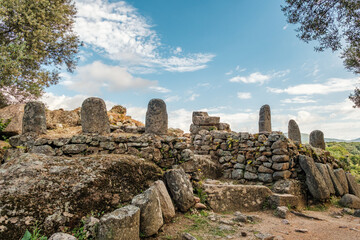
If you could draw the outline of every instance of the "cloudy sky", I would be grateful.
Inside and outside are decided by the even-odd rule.
[[[80,60],[77,70],[72,75],[64,71],[62,80],[58,85],[48,88],[43,99],[51,109],[73,109],[80,106],[83,100],[90,96],[102,97],[106,102],[109,109],[116,103],[127,107],[129,115],[138,120],[144,121],[148,101],[153,98],[162,98],[166,101],[169,117],[169,126],[180,128],[188,132],[191,121],[191,111],[201,110],[208,111],[210,115],[220,116],[222,122],[230,123],[232,130],[239,131],[258,132],[258,111],[263,104],[271,105],[273,130],[287,131],[288,119],[294,119],[298,122],[301,132],[308,133],[316,129],[322,130],[326,137],[352,139],[360,137],[360,109],[353,109],[348,97],[360,79],[344,69],[339,54],[329,51],[318,53],[313,51],[315,44],[307,44],[296,38],[295,26],[289,25],[280,9],[281,0],[226,0],[184,0],[180,1],[158,0],[136,0],[129,1],[107,0],[75,0],[78,11],[75,28],[84,44],[79,55]]]

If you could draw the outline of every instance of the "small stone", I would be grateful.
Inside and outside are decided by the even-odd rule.
[[[271,234],[265,233],[259,233],[255,234],[255,237],[259,238],[257,239],[266,240],[273,240],[275,236]]]
[[[356,217],[359,217],[360,219],[360,209],[356,210],[355,210],[353,215]]]
[[[286,225],[290,225],[290,223],[287,219],[283,219],[282,222],[282,223]]]
[[[194,207],[197,209],[206,209],[207,208],[206,205],[205,205],[201,203],[196,203]]]
[[[56,233],[52,235],[51,236],[49,239],[50,240],[75,240],[77,239],[73,236],[69,234],[63,233]]]
[[[308,231],[307,229],[295,229],[296,232],[305,233],[309,232]]]
[[[248,236],[247,235],[247,233],[245,232],[241,232],[241,236],[244,237]]]
[[[288,208],[284,206],[280,206],[278,207],[277,207],[275,211],[275,215],[281,218],[286,219],[289,212]]]
[[[188,233],[184,233],[181,235],[181,239],[184,240],[197,240],[195,237]]]

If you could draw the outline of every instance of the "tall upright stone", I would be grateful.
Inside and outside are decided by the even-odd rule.
[[[315,130],[310,133],[309,140],[310,145],[314,147],[324,149],[325,151],[325,146],[324,135],[322,131],[318,130]]]
[[[295,120],[291,119],[288,124],[288,137],[295,142],[301,143],[301,135],[299,127]]]
[[[259,115],[259,133],[264,132],[272,132],[271,123],[271,115],[270,106],[268,105],[263,105],[260,110]]]
[[[24,113],[22,125],[22,132],[23,134],[32,132],[30,133],[42,134],[46,132],[46,121],[45,106],[42,102],[32,101],[34,102],[29,102],[25,105],[24,109]]]
[[[87,133],[104,134],[110,133],[110,126],[105,103],[102,99],[93,97],[92,97],[85,99],[82,105],[81,112],[81,121],[82,129],[83,133]]]
[[[146,113],[145,130],[146,133],[152,133],[160,135],[164,135],[167,134],[168,126],[168,116],[166,108],[166,105],[164,101],[160,99],[153,99],[149,101],[148,108]]]

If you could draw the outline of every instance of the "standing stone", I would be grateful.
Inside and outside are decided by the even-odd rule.
[[[165,222],[170,222],[172,218],[176,217],[175,216],[175,210],[171,199],[169,194],[163,181],[159,180],[154,183],[154,185],[158,194],[160,202],[162,214]]]
[[[185,212],[192,207],[195,203],[194,197],[193,194],[193,189],[190,181],[183,169],[172,169],[165,172],[164,177],[167,187],[169,190],[171,196],[174,201],[176,206],[181,210],[179,211]]]
[[[34,102],[29,102],[25,105],[22,126],[22,133],[30,133],[30,132],[38,134],[42,134],[46,132],[46,121],[45,106],[42,102],[32,101]]]
[[[324,135],[322,131],[318,130],[315,130],[310,133],[309,140],[310,145],[314,147],[324,149],[325,151],[325,146]]]
[[[105,103],[102,99],[93,97],[89,98],[88,98],[83,102],[81,110],[81,121],[82,129],[83,133],[87,133],[104,134],[110,133],[110,126]]]
[[[333,184],[337,196],[343,196],[345,193],[343,188],[341,184],[338,180],[334,173],[333,169],[332,168],[329,164],[326,164],[327,169]]]
[[[330,194],[335,194],[335,189],[332,181],[328,171],[326,165],[321,163],[315,163],[316,166],[322,175],[328,188],[330,192]]]
[[[168,116],[166,108],[166,105],[164,101],[160,99],[153,99],[151,100],[150,100],[146,114],[145,131],[147,133],[152,133],[160,135],[164,135],[167,134],[168,126]]]
[[[301,143],[301,135],[299,127],[295,120],[291,119],[288,124],[288,137],[295,142]]]
[[[163,224],[163,220],[160,202],[158,194],[156,188],[152,186],[141,194],[137,195],[132,200],[132,204],[140,208],[140,232],[146,237],[152,236],[152,235],[156,234]]]
[[[306,175],[306,184],[311,194],[315,199],[319,199],[322,200],[327,199],[330,197],[330,193],[328,188],[326,185],[325,181],[320,172],[317,168],[313,159],[309,157],[303,155],[299,155],[299,162],[301,167],[304,171]]]
[[[271,115],[270,106],[268,105],[263,105],[260,110],[259,115],[259,133],[264,132],[272,132],[271,123]]]
[[[345,172],[342,168],[337,168],[339,169],[335,169],[334,172],[335,175],[342,186],[344,190],[344,194],[345,194],[349,193],[349,189],[348,182],[346,177]]]
[[[137,206],[129,205],[122,208],[116,210],[103,216],[100,220],[100,223],[97,238],[99,240],[130,240],[134,239],[135,240],[139,239],[140,219],[140,210]]]
[[[348,181],[349,191],[350,193],[360,198],[360,187],[358,183],[356,181],[355,177],[350,173],[346,173],[347,181]]]

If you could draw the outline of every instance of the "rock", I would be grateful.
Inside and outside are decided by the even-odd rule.
[[[206,205],[205,205],[201,203],[196,203],[194,207],[197,209],[207,209]]]
[[[181,240],[197,240],[197,238],[196,238],[190,234],[188,233],[182,233],[181,238]]]
[[[85,144],[67,144],[63,146],[62,145],[61,150],[62,150],[64,154],[78,154],[83,152],[89,147]]]
[[[288,124],[288,135],[289,139],[293,140],[295,142],[301,143],[301,135],[298,124],[297,124],[295,120],[291,119]]]
[[[325,181],[320,172],[317,168],[313,159],[309,157],[300,154],[299,158],[299,162],[301,167],[304,171],[306,175],[306,184],[311,194],[315,199],[324,200],[329,198],[330,197],[330,193],[328,188],[326,185]]]
[[[81,120],[82,132],[84,133],[105,134],[110,133],[110,126],[105,103],[102,99],[93,97],[84,100],[82,104],[81,111]]]
[[[265,233],[263,233],[259,232],[261,233],[256,233],[255,236],[257,239],[264,240],[273,240],[275,236],[271,234]]]
[[[286,163],[274,163],[272,166],[273,169],[279,171],[290,169],[289,168],[290,165],[289,162],[284,162]]]
[[[164,135],[167,134],[168,128],[168,116],[166,108],[166,105],[164,101],[160,99],[153,99],[149,101],[148,108],[146,113],[145,132],[148,133],[152,133],[160,135]]]
[[[309,231],[306,229],[295,229],[295,232],[306,233]]]
[[[90,216],[91,217],[87,217],[84,222],[84,229],[87,233],[86,234],[88,238],[95,238],[97,234],[100,221],[100,220],[94,217]]]
[[[360,209],[356,210],[355,210],[353,214],[355,217],[360,217]]]
[[[171,199],[169,194],[163,181],[159,180],[154,183],[155,188],[157,191],[159,197],[161,208],[162,215],[165,222],[170,222],[173,217],[174,219],[175,215],[175,210]]]
[[[259,133],[268,132],[272,133],[271,122],[271,115],[270,106],[268,105],[263,105],[260,110],[259,115]]]
[[[140,232],[146,237],[152,236],[152,235],[156,234],[163,224],[163,219],[161,209],[160,200],[157,192],[158,192],[154,185],[141,194],[135,196],[132,200],[132,204],[140,208]]]
[[[195,203],[193,193],[193,189],[190,181],[183,169],[172,169],[165,172],[164,177],[167,187],[173,200],[180,211],[185,212],[192,207]]]
[[[287,155],[273,155],[272,157],[272,161],[275,162],[289,162],[289,156]]]
[[[354,195],[360,198],[360,187],[355,178],[352,174],[347,172],[346,175],[346,176],[348,183],[349,189],[349,193]]]
[[[273,179],[276,180],[282,179],[286,179],[290,178],[291,174],[292,173],[288,170],[284,170],[286,171],[277,171],[273,173]]]
[[[100,221],[99,229],[97,237],[98,240],[126,240],[135,239],[133,240],[139,239],[140,219],[140,210],[137,206],[129,205],[122,208],[116,210],[103,216]]]
[[[63,233],[59,233],[61,232],[57,233],[56,233],[52,235],[51,236],[49,239],[50,240],[76,240],[76,237],[73,236],[69,234]]]
[[[78,109],[68,111],[61,109],[50,111],[52,110],[46,110],[46,114],[47,128],[50,129],[55,129],[62,125],[63,128],[80,126],[81,125],[80,116],[80,108],[76,108]]]
[[[243,169],[234,169],[231,173],[231,178],[236,180],[240,180],[240,179],[244,178],[244,173]]]
[[[318,130],[315,130],[310,133],[309,140],[310,145],[316,148],[320,148],[324,150],[325,150],[325,146],[324,135],[322,131]]]
[[[51,146],[47,145],[43,145],[41,146],[35,146],[30,149],[30,153],[44,154],[49,156],[53,156],[55,155],[55,151]]]
[[[274,194],[269,197],[269,204],[272,208],[281,206],[285,206],[296,207],[300,206],[299,199],[300,198],[291,194]]]
[[[346,193],[345,192],[343,188],[342,185],[339,181],[337,177],[336,177],[332,168],[329,164],[326,164],[326,167],[328,171],[330,177],[334,187],[336,195],[338,196],[342,196]]]
[[[48,156],[40,154],[33,154],[25,153],[0,166],[0,199],[2,211],[9,218],[18,218],[19,222],[13,223],[9,222],[5,224],[8,229],[0,233],[0,239],[20,239],[27,228],[25,222],[29,217],[41,223],[50,215],[59,212],[63,215],[65,211],[73,215],[66,217],[65,226],[69,227],[82,217],[92,212],[100,212],[106,209],[115,209],[120,203],[129,202],[140,189],[146,189],[150,184],[162,177],[162,170],[152,162],[142,160],[137,157],[128,155],[100,155],[72,157]],[[61,229],[53,229],[49,231],[44,229],[43,233],[49,236]]]
[[[342,168],[338,168],[333,171],[336,177],[340,183],[343,189],[345,194],[349,193],[349,188],[347,178],[345,172]]]
[[[258,179],[258,175],[256,173],[248,172],[250,171],[245,171],[244,178],[248,180],[254,180]]]
[[[286,219],[289,213],[289,211],[287,207],[283,206],[278,206],[275,211],[275,215],[281,218]]]
[[[261,173],[268,173],[272,174],[274,171],[272,169],[268,168],[263,165],[260,165],[258,169],[258,172]]]
[[[9,124],[3,131],[4,134],[9,135],[17,135],[22,134],[22,124],[25,104],[16,104],[14,105],[10,105],[6,107],[0,109],[0,119],[2,119],[6,120],[11,119],[10,123]]]
[[[261,210],[264,203],[267,199],[272,193],[270,189],[264,186],[250,185],[236,185],[214,184],[209,184],[205,183],[203,186],[205,193],[206,191],[208,204],[215,212],[234,211],[252,211]],[[241,201],[238,200],[241,199]]]
[[[46,123],[45,106],[42,102],[29,102],[25,105],[24,110],[24,112],[22,124],[22,133],[31,133],[42,134],[46,133]]]
[[[272,182],[273,180],[272,174],[270,173],[259,173],[258,175],[258,179],[263,182],[268,183]]]
[[[354,195],[350,194],[346,194],[340,199],[339,204],[345,207],[351,208],[358,209],[360,208],[360,198],[359,198]]]
[[[336,194],[334,186],[328,171],[326,165],[321,163],[315,163],[316,166],[320,172],[324,179],[327,187],[328,187],[330,194]]]
[[[240,222],[245,223],[247,222],[247,216],[238,211],[234,213],[234,217],[235,216],[232,220],[236,222]]]

